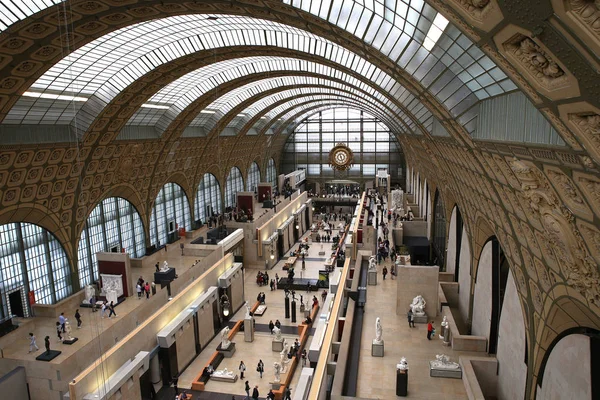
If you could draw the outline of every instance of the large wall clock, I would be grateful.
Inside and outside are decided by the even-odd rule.
[[[338,143],[329,153],[329,163],[335,170],[340,171],[346,171],[352,166],[353,162],[353,153],[351,149],[346,145],[342,143]]]

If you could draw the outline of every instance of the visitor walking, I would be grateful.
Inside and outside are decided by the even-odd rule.
[[[64,316],[64,313],[61,313],[59,317],[59,323],[61,327],[63,334],[65,331],[65,324],[66,320]]]
[[[31,353],[33,351],[34,347],[37,352],[39,349],[36,342],[36,338],[33,333],[30,332],[29,335],[30,346],[29,347],[29,353]]]
[[[77,328],[80,329],[82,324],[81,316],[79,312],[79,309],[76,309],[75,316],[75,318],[77,322]]]
[[[151,283],[147,282],[145,284],[144,290],[145,288],[146,298],[149,299],[150,291],[150,284]]]
[[[241,361],[239,367],[238,367],[240,374],[240,379],[244,379],[244,372],[246,371],[246,367],[243,361]]]
[[[431,340],[431,337],[434,333],[434,329],[433,325],[434,321],[432,321],[428,323],[427,328],[427,339],[430,340]]]
[[[249,400],[250,398],[250,389],[249,382],[247,381],[245,381],[245,391],[247,395],[246,398],[246,400]]]
[[[275,326],[272,320],[270,320],[269,325],[269,329],[271,334],[271,336],[274,332],[273,333],[274,329]]]
[[[105,316],[105,314],[107,306],[106,302],[105,300],[102,304],[101,309],[101,318],[104,318]]]
[[[385,280],[388,272],[388,270],[386,266],[384,266],[382,271],[383,275],[383,279]]]
[[[324,289],[321,295],[322,301],[322,303],[324,303],[327,296],[327,291],[325,290]]]
[[[263,359],[260,359],[257,365],[257,372],[259,372],[261,380],[264,370],[264,364],[262,360]]]
[[[142,292],[142,287],[140,283],[138,282],[136,286],[137,296],[138,294],[138,300],[142,299],[141,298]]]
[[[413,328],[414,326],[414,315],[412,309],[409,309],[407,316],[409,325],[409,327]]]
[[[291,400],[291,388],[287,387],[284,392],[283,400]]]
[[[117,316],[117,315],[114,309],[114,305],[113,301],[111,301],[109,307],[109,317],[110,319],[113,314],[116,318]]]
[[[63,339],[62,336],[62,331],[61,327],[60,322],[56,322],[56,326],[57,336],[60,342],[61,340],[61,343]]]
[[[258,386],[256,384],[253,390],[252,397],[253,400],[258,400],[259,396]]]

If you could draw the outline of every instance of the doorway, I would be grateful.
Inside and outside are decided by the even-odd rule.
[[[9,302],[12,316],[13,315],[19,317],[25,317],[23,303],[20,289],[9,294]]]

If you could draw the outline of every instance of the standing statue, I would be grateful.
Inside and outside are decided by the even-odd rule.
[[[166,260],[163,263],[163,265],[161,271],[168,271],[169,268],[168,263]]]
[[[227,349],[230,345],[231,342],[230,342],[228,337],[229,333],[229,327],[225,327],[221,334],[221,347],[223,350]]]
[[[90,285],[86,285],[85,288],[85,296],[84,303],[87,304],[87,303],[92,304],[92,300],[94,296],[95,292],[93,287]]]
[[[281,352],[280,353],[280,361],[282,369],[281,372],[285,372],[285,367],[287,363],[288,357],[287,359],[288,349],[287,341],[285,339],[283,343],[283,348]]]
[[[251,314],[250,307],[247,301],[245,302],[246,312],[245,319],[250,319],[252,318]]]
[[[412,310],[414,315],[417,316],[421,316],[425,315],[424,309],[426,305],[426,301],[424,299],[421,295],[417,295],[413,300],[410,306],[411,310]]]
[[[376,322],[376,334],[375,343],[380,344],[383,342],[382,338],[382,334],[383,332],[381,322],[379,317],[377,317]]]
[[[282,338],[281,329],[276,326],[273,329],[274,334],[275,332],[275,340],[278,341],[282,341]]]
[[[439,334],[440,339],[445,340],[445,338],[446,330],[448,329],[448,325],[447,316],[445,316],[444,315],[443,320],[441,323],[441,329],[440,336]]]
[[[73,338],[71,334],[72,332],[72,328],[68,320],[65,321],[65,326],[66,340],[73,340]]]
[[[49,355],[51,351],[50,348],[50,337],[48,336],[46,336],[44,340],[45,344],[46,352],[47,355]]]
[[[274,383],[279,383],[281,374],[282,366],[279,362],[274,362],[274,374],[275,376]]]
[[[376,271],[377,269],[377,267],[376,256],[373,255],[369,257],[369,268],[368,266],[369,271]]]

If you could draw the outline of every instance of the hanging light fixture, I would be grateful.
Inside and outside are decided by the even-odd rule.
[[[270,254],[270,258],[272,261],[275,257],[273,249],[271,247]]]
[[[224,317],[228,317],[230,313],[230,303],[227,295],[225,294],[223,294],[220,299],[221,306],[222,312]]]

